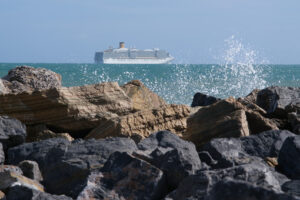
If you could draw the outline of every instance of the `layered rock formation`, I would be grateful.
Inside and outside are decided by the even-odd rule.
[[[89,133],[85,138],[103,138],[111,136],[118,137],[122,136],[129,137],[133,137],[138,136],[142,138],[148,137],[151,133],[161,130],[168,130],[178,134],[178,135],[182,135],[186,128],[186,118],[190,115],[191,111],[190,107],[183,105],[168,105],[158,108],[149,110],[145,110],[119,117],[110,119],[107,122],[100,125]]]

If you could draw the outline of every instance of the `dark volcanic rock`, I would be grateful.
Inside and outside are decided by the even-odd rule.
[[[259,134],[240,138],[242,142],[242,146],[246,153],[253,156],[257,156],[262,158],[269,157],[278,157],[278,155],[282,145],[288,136],[289,137],[293,137],[296,135],[286,130],[269,130],[271,131],[266,131]]]
[[[91,174],[88,179],[88,184],[87,186],[78,197],[78,200],[93,199],[121,200],[126,199],[153,200],[160,199],[164,194],[166,185],[164,176],[162,171],[155,167],[144,161],[131,156],[126,153],[114,152],[110,157],[105,164],[100,173]]]
[[[213,170],[202,171],[195,175],[190,176],[186,178],[182,181],[177,189],[170,194],[168,196],[166,199],[180,200],[189,199],[206,199],[210,192],[215,186],[219,182],[227,178],[231,178],[237,181],[244,181],[247,183],[257,187],[266,188],[276,191],[281,192],[280,185],[281,184],[277,177],[277,173],[270,168],[266,165],[260,162],[254,162],[254,163],[242,165],[225,169]],[[244,198],[231,198],[234,199],[246,199]]]
[[[132,153],[132,152],[138,150],[133,140],[126,138],[109,138],[101,140],[77,140],[71,143],[65,139],[59,138],[50,139],[39,142],[29,143],[10,149],[8,153],[8,160],[12,163],[17,163],[24,160],[35,160],[39,165],[44,179],[43,183],[48,192],[55,194],[65,194],[74,198],[82,191],[86,184],[86,179],[92,170],[100,169],[106,161],[110,155],[116,151]]]
[[[0,116],[0,143],[2,143],[4,151],[6,151],[8,148],[19,145],[25,142],[26,136],[26,129],[25,125],[20,122],[19,120],[5,116]]]
[[[185,141],[181,139],[176,135],[170,132],[166,131],[161,131],[151,135],[147,138],[141,141],[138,145],[138,147],[147,158],[146,160],[160,169],[163,170],[167,177],[167,181],[170,188],[176,188],[183,178],[190,175],[195,174],[197,170],[201,169],[201,162],[200,160],[194,144],[190,142]]]
[[[3,149],[2,143],[0,143],[0,164],[3,164],[5,160],[5,155]]]
[[[300,88],[282,87],[275,86],[271,86],[260,91],[257,96],[257,103],[260,107],[264,108],[267,112],[268,113],[273,113],[277,115],[278,116],[284,116],[285,114],[285,108],[290,104],[295,104],[300,102]]]
[[[11,91],[9,92],[15,93],[27,91],[39,90],[43,90],[51,88],[57,88],[61,87],[61,76],[58,74],[50,70],[42,68],[35,68],[28,66],[19,66],[9,71],[7,76],[4,77],[3,84]]]
[[[206,197],[205,200],[231,200],[235,199],[256,200],[295,200],[298,199],[294,197],[283,193],[268,189],[264,187],[257,186],[243,181],[238,181],[229,179],[225,179],[217,183],[212,189],[209,193],[209,196]]]
[[[299,166],[300,160],[300,136],[296,136],[294,137],[290,137],[286,139],[282,146],[279,153],[278,162],[280,168],[284,174],[293,179],[300,179],[300,164]]]
[[[288,120],[291,126],[291,129],[293,133],[300,135],[300,111],[298,112],[292,112],[288,114]]]
[[[300,197],[300,180],[293,180],[289,181],[283,184],[282,186],[282,190],[287,193],[291,195],[297,196]]]
[[[24,160],[18,165],[21,169],[23,173],[23,175],[31,179],[38,181],[42,181],[43,179],[41,173],[39,169],[38,163],[34,161]]]
[[[48,200],[72,200],[72,198],[63,195],[57,196],[58,195],[53,195],[39,191],[31,189],[27,187],[17,185],[10,188],[9,189],[6,196],[7,200]]]
[[[194,95],[193,100],[191,106],[191,107],[202,106],[207,106],[212,104],[220,100],[221,100],[221,99],[211,96],[206,95],[198,92]]]

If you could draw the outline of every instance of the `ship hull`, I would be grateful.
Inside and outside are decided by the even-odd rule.
[[[171,57],[167,57],[169,58],[159,59],[119,59],[121,58],[115,59],[110,58],[106,59],[103,59],[102,62],[98,62],[98,63],[109,64],[167,64],[171,63],[171,61],[175,58]]]

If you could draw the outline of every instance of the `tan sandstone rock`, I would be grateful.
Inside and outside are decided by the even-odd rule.
[[[18,119],[27,125],[44,124],[57,130],[60,132],[73,132],[89,130],[104,122],[109,118],[127,114],[133,111],[132,107],[131,100],[119,86],[117,82],[111,82],[77,87],[65,88],[67,87],[57,88],[52,88],[47,90],[30,92],[25,92],[17,94],[4,94],[0,95],[0,115],[8,115]]]
[[[256,134],[267,130],[278,129],[275,123],[269,119],[265,118],[258,112],[244,105],[235,99],[231,98],[223,100],[209,106],[201,108],[187,119],[187,129],[182,138],[189,140],[193,142],[198,146],[200,146],[208,141],[213,138],[220,137],[236,137],[247,136],[251,134]]]
[[[186,119],[191,112],[191,107],[184,105],[166,105],[156,109],[145,110],[108,120],[106,123],[100,125],[89,133],[86,138],[103,138],[111,136],[113,137],[118,136],[129,136],[127,137],[138,135],[143,138],[148,137],[151,133],[162,130],[168,130],[172,132],[181,135],[185,131],[186,127]]]
[[[141,81],[137,80],[132,80],[121,87],[130,98],[131,98],[133,107],[136,110],[143,110],[148,109],[157,108],[163,105],[166,105],[166,103],[163,99],[153,92],[146,87]]]
[[[5,195],[1,190],[0,192],[0,200],[4,199],[3,200],[5,199]]]

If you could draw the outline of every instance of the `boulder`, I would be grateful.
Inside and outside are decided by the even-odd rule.
[[[278,157],[279,153],[280,150],[285,140],[289,137],[295,137],[296,135],[286,130],[269,130],[271,131],[266,131],[256,135],[252,135],[248,137],[244,137],[240,138],[242,145],[243,150],[248,154],[253,156],[257,156],[262,158],[271,157]]]
[[[52,194],[64,194],[74,198],[80,193],[85,186],[87,178],[92,171],[101,169],[111,154],[115,152],[115,151],[132,153],[137,150],[136,144],[133,140],[126,138],[109,138],[101,140],[76,140],[71,143],[65,139],[59,138],[53,138],[55,139],[50,139],[32,143],[28,143],[9,149],[8,154],[8,161],[11,163],[18,163],[24,160],[33,160],[38,163],[42,173],[43,179],[43,183],[48,192]]]
[[[164,100],[145,86],[141,81],[137,80],[133,80],[129,82],[121,86],[121,87],[125,92],[128,97],[132,100],[132,105],[134,110],[143,110],[148,109],[159,108],[159,107],[167,104]]]
[[[207,200],[230,200],[235,199],[268,200],[297,200],[298,198],[277,191],[271,190],[267,188],[254,185],[244,181],[239,181],[230,179],[226,179],[220,181],[216,184],[214,186],[210,191],[208,196],[204,199]]]
[[[189,116],[187,120],[187,129],[183,136],[184,139],[189,140],[195,143],[198,147],[204,144],[213,138],[220,137],[238,137],[247,136],[251,134],[256,134],[267,130],[278,129],[275,123],[268,119],[263,117],[260,113],[256,111],[249,108],[233,98],[228,98],[230,99],[222,100],[209,106],[201,108],[195,113]]]
[[[286,115],[286,110],[285,112],[286,107],[290,104],[293,104],[300,103],[300,88],[285,87],[271,86],[260,91],[257,95],[257,105],[258,105],[263,108],[270,114],[272,113],[277,116],[281,117]]]
[[[280,150],[278,160],[279,167],[282,172],[286,175],[292,179],[300,179],[300,164],[299,166],[300,160],[300,136],[297,136],[293,137],[288,137],[284,142]]]
[[[0,200],[6,200],[5,194],[1,191],[0,192]]]
[[[108,120],[107,122],[100,125],[89,133],[85,138],[96,138],[96,139],[108,137],[130,137],[138,134],[142,138],[146,138],[152,133],[156,132],[160,130],[167,130],[171,131],[180,135],[185,131],[186,127],[186,119],[191,112],[190,107],[183,105],[177,105],[171,104],[156,109],[146,110],[141,111]]]
[[[261,188],[265,188],[271,191],[281,192],[281,185],[276,172],[274,171],[266,165],[260,162],[253,162],[253,163],[232,167],[224,169],[212,170],[200,171],[197,175],[193,175],[186,178],[182,181],[176,190],[175,190],[166,197],[166,200],[170,200],[199,199],[209,199],[208,197],[211,195],[214,188],[219,182],[229,178],[235,181],[242,181],[247,184],[252,186]],[[246,198],[231,198],[234,199],[248,199]]]
[[[288,194],[295,196],[300,197],[300,180],[290,180],[292,181],[285,182],[282,186],[282,190]]]
[[[0,114],[7,114],[18,119],[27,125],[32,126],[30,125],[44,124],[56,132],[80,133],[85,134],[98,125],[107,121],[109,118],[127,114],[133,111],[131,101],[130,99],[119,86],[117,82],[108,82],[110,83],[105,83],[66,88],[53,88],[41,91],[27,92],[16,94],[12,94],[0,95]]]
[[[94,199],[120,200],[127,199],[133,199],[148,200],[161,199],[165,193],[165,179],[162,171],[146,162],[137,158],[131,156],[125,152],[122,153],[118,152],[114,152],[110,157],[105,164],[100,173],[91,174],[88,179],[88,184],[80,194],[77,200]]]
[[[190,142],[183,140],[176,135],[170,132],[166,131],[161,131],[154,134],[152,134],[147,138],[138,143],[138,147],[140,151],[134,153],[134,155],[140,158],[145,160],[160,169],[165,173],[167,180],[168,187],[170,190],[176,188],[183,178],[196,173],[202,166],[194,144]]]
[[[37,162],[28,160],[21,161],[18,165],[22,171],[24,176],[25,176],[36,181],[41,182],[43,179]]]
[[[199,92],[194,95],[193,100],[191,106],[191,107],[202,106],[207,106],[217,102],[217,101],[221,100],[221,99],[201,93],[200,94]]]
[[[6,87],[3,82],[4,82],[0,77],[0,95],[3,94],[9,93],[9,89],[7,88]]]
[[[6,196],[7,198],[7,200],[21,200],[19,199],[26,200],[71,200],[73,199],[64,195],[54,195],[36,190],[34,189],[18,185],[16,185],[11,187],[10,187],[8,191]]]
[[[3,79],[4,79],[2,84],[7,88],[8,92],[13,93],[18,93],[28,91],[41,90],[45,90],[51,88],[60,88],[61,86],[61,76],[58,74],[50,70],[42,68],[35,68],[28,66],[19,66],[9,71],[7,76],[3,77]],[[7,91],[5,92],[1,92],[3,93],[7,93]],[[1,89],[1,85],[0,83],[0,87]]]
[[[5,152],[4,154],[2,143],[0,143],[0,165],[4,163],[5,159]]]
[[[260,90],[259,89],[255,89],[245,97],[243,99],[254,104],[256,104],[257,98],[257,96]]]
[[[19,120],[5,116],[0,116],[0,143],[2,143],[4,151],[6,151],[8,148],[19,145],[25,142],[26,136],[26,129],[25,125],[20,122]]]

